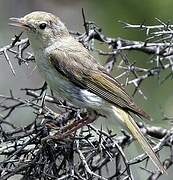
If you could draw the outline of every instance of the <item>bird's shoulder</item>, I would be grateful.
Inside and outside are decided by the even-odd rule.
[[[49,48],[50,50],[48,54],[48,57],[57,61],[60,63],[64,64],[64,66],[69,66],[70,64],[73,68],[74,65],[75,67],[80,66],[84,69],[94,69],[94,68],[96,69],[98,65],[98,63],[96,60],[90,53],[78,40],[73,37],[70,36],[62,39],[61,42],[54,42],[58,45],[55,45],[53,49]]]

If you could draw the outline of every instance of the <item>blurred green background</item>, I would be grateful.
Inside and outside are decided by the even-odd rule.
[[[8,26],[9,17],[20,17],[30,12],[37,10],[41,10],[54,13],[62,19],[70,30],[79,31],[84,31],[81,12],[82,6],[85,10],[87,19],[96,22],[102,29],[105,34],[112,37],[119,37],[134,40],[144,40],[145,37],[144,33],[136,30],[123,29],[121,24],[117,22],[120,20],[135,24],[140,24],[144,22],[147,24],[157,24],[156,17],[165,22],[171,21],[169,22],[173,24],[173,15],[172,11],[173,5],[173,0],[145,0],[141,1],[137,0],[89,0],[87,1],[75,0],[12,0],[0,0],[0,47],[10,43],[12,38],[18,31]],[[135,95],[135,100],[152,116],[154,120],[151,124],[170,127],[169,122],[162,121],[163,116],[163,112],[168,116],[173,116],[173,99],[172,88],[173,90],[172,80],[167,80],[164,84],[160,86],[157,78],[151,78],[145,81],[141,88],[149,99],[145,100],[139,95]],[[35,87],[39,87],[42,85],[43,81],[37,71],[32,72],[34,67],[35,66],[24,67],[26,66],[19,67],[13,58],[12,62],[16,71],[16,76],[14,77],[10,71],[8,66],[3,56],[0,56],[0,94],[9,94],[9,89],[13,90],[15,96],[24,97],[24,93],[21,93],[20,89],[26,87],[30,88]],[[18,110],[16,114],[12,116],[13,122],[21,126],[32,120],[31,113],[30,111],[20,111]],[[132,62],[136,61],[142,68],[149,61],[150,57],[142,53],[134,52],[136,53],[129,53],[129,57]],[[169,174],[161,179],[171,180],[173,173],[169,170]],[[142,171],[135,173],[139,180],[143,177]],[[128,156],[132,156],[130,151]],[[133,152],[134,157],[136,152]]]

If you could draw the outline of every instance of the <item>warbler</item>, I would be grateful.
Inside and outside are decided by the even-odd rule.
[[[71,102],[76,106],[85,108],[91,111],[95,111],[105,115],[107,118],[112,117],[116,120],[118,119],[132,134],[139,143],[158,169],[162,174],[165,170],[161,162],[140,130],[131,114],[132,113],[138,116],[149,119],[149,115],[136,105],[132,99],[118,81],[113,78],[106,70],[103,66],[99,64],[96,60],[90,53],[78,40],[71,36],[68,30],[62,21],[56,16],[50,13],[38,11],[26,15],[21,18],[10,18],[13,22],[11,25],[17,26],[25,30],[29,39],[34,54],[37,67],[42,76],[53,91],[61,97]]]

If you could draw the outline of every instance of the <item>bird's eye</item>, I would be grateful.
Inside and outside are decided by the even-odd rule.
[[[45,23],[41,23],[39,26],[40,29],[43,30],[46,28],[47,24]]]

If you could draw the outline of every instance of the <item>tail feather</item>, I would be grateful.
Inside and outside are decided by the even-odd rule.
[[[146,153],[151,159],[152,161],[161,173],[167,172],[166,171],[163,166],[161,162],[152,148],[152,146],[148,143],[146,139],[139,128],[134,120],[128,113],[123,110],[119,109],[121,108],[115,108],[117,107],[113,106],[113,111],[118,118],[122,121],[132,134],[134,137],[139,143],[142,147],[143,149]]]

